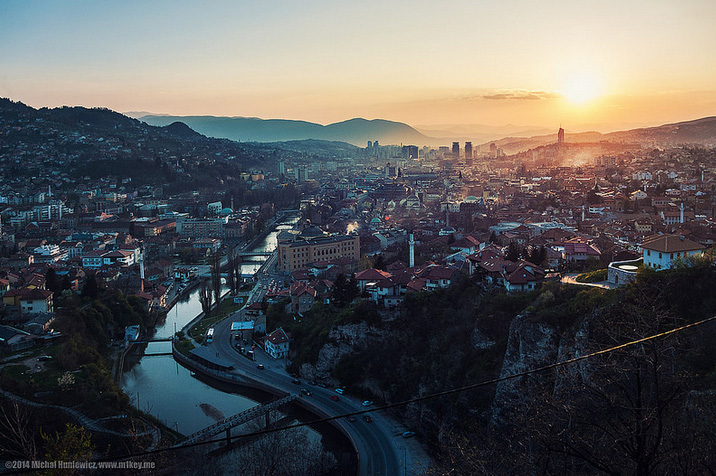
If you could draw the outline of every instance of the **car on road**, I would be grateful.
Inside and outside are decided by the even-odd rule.
[[[257,369],[262,370],[265,368],[263,364],[258,364],[257,367]]]
[[[341,399],[337,396],[339,395],[331,395],[330,398],[331,400],[336,402],[340,400]]]
[[[365,414],[364,419],[367,423],[371,423],[373,420],[372,416],[366,415]]]
[[[411,431],[404,431],[401,436],[404,438],[410,438],[414,436],[415,436],[415,432]]]
[[[335,391],[337,393],[341,395],[344,393],[344,389],[340,388],[336,388]]]
[[[363,401],[362,406],[367,407],[373,405],[374,402],[373,401],[365,400],[367,401]]]
[[[301,391],[301,393],[307,396],[311,396],[312,394],[312,392],[311,392],[305,388],[302,388]]]
[[[356,418],[352,416],[348,417],[348,420],[351,422],[355,422],[356,420]]]
[[[297,378],[293,378],[295,379],[292,379],[292,383],[299,385],[301,384],[301,380]]]

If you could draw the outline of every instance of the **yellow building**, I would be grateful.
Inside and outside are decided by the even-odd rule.
[[[343,258],[357,262],[360,257],[360,241],[358,236],[330,234],[315,226],[311,226],[298,233],[283,233],[279,236],[278,245],[278,265],[280,270],[289,272],[306,268],[312,263],[327,262]]]

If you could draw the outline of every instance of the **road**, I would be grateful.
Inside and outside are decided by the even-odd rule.
[[[567,273],[562,276],[561,282],[565,284],[571,284],[592,287],[597,287],[605,289],[614,289],[618,287],[618,285],[607,281],[592,283],[585,283],[576,281],[576,277],[580,274],[578,273]]]
[[[232,362],[236,372],[267,384],[281,392],[296,393],[305,388],[311,392],[311,396],[303,396],[302,404],[322,416],[336,416],[366,409],[358,399],[345,395],[339,395],[339,401],[333,401],[330,397],[337,394],[334,389],[310,385],[305,381],[299,385],[292,383],[293,378],[284,370],[284,360],[274,360],[257,348],[255,363],[237,352],[233,344],[230,328],[231,320],[225,320],[215,326],[214,341],[208,346],[212,351],[218,352],[221,357]],[[337,425],[347,434],[357,448],[359,456],[359,475],[390,475],[405,474],[402,460],[397,450],[409,443],[400,436],[401,432],[388,418],[378,412],[372,412],[373,422],[367,422],[359,415],[353,423],[346,418],[335,421]],[[265,365],[263,371],[257,368],[258,363]],[[419,474],[409,470],[407,474]]]
[[[420,475],[424,473],[430,460],[416,439],[405,439],[400,435],[408,429],[377,411],[370,414],[373,418],[372,422],[365,421],[362,415],[357,415],[352,423],[348,418],[339,418],[333,422],[349,437],[356,448],[359,456],[359,475],[364,476]],[[256,349],[254,353],[256,361],[251,361],[239,353],[235,346],[230,330],[231,322],[242,317],[240,310],[240,315],[228,318],[214,326],[214,340],[207,346],[220,357],[233,363],[235,373],[243,375],[274,388],[277,392],[298,393],[303,388],[310,390],[312,395],[302,397],[301,404],[323,417],[330,417],[365,410],[360,400],[347,395],[340,395],[338,401],[331,400],[331,396],[338,395],[334,389],[310,385],[305,381],[300,385],[292,383],[293,378],[285,371],[285,361],[272,359],[260,349]],[[280,273],[271,272],[277,260],[277,252],[268,258],[268,264],[255,276],[256,282],[247,299],[246,306],[263,299],[273,279],[283,280],[284,276]],[[257,368],[258,362],[264,366],[263,371]]]
[[[401,437],[402,432],[408,430],[378,411],[370,414],[373,418],[372,422],[365,421],[362,415],[357,415],[352,423],[348,418],[335,419],[335,423],[349,437],[357,449],[359,457],[359,476],[376,475],[416,475],[424,473],[429,458],[415,439],[405,439]],[[348,395],[340,395],[338,401],[331,400],[331,396],[338,395],[333,388],[324,388],[303,382],[299,385],[292,382],[293,378],[285,371],[285,361],[273,359],[260,349],[255,349],[255,362],[238,353],[230,329],[232,318],[228,318],[214,326],[214,338],[212,343],[208,344],[210,350],[217,353],[220,357],[233,363],[235,372],[264,383],[280,392],[297,393],[304,387],[311,392],[310,396],[304,395],[300,403],[320,416],[329,417],[365,410],[360,400]],[[257,275],[257,283],[249,295],[246,306],[263,298],[273,277],[269,274]],[[265,367],[261,370],[256,366],[260,363]]]

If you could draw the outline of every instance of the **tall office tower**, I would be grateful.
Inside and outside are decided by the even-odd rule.
[[[460,149],[459,142],[453,142],[452,145],[452,154],[454,158],[459,158],[460,154]]]
[[[564,129],[560,127],[558,131],[558,145],[560,146],[564,144],[565,140],[565,134]]]
[[[402,158],[406,160],[415,159],[419,158],[418,157],[418,147],[415,145],[403,145],[401,150]]]
[[[473,157],[473,153],[472,142],[465,142],[464,153],[464,154],[466,161],[472,159]]]
[[[497,157],[497,146],[494,142],[490,144],[490,154],[493,158],[496,157]]]

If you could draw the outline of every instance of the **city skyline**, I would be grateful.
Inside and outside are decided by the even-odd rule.
[[[5,1],[0,8],[0,95],[35,107],[75,105],[176,115],[246,116],[304,120],[326,124],[357,117],[389,119],[419,126],[447,124],[523,125],[606,131],[694,119],[716,112],[716,63],[711,56],[716,36],[708,21],[716,15],[716,4],[702,0],[680,3],[663,0],[654,2],[544,2],[538,7],[524,0],[490,5],[472,2],[363,2],[359,4],[317,1],[302,5],[281,1],[258,4],[220,1],[205,5],[182,2],[66,3]]]

